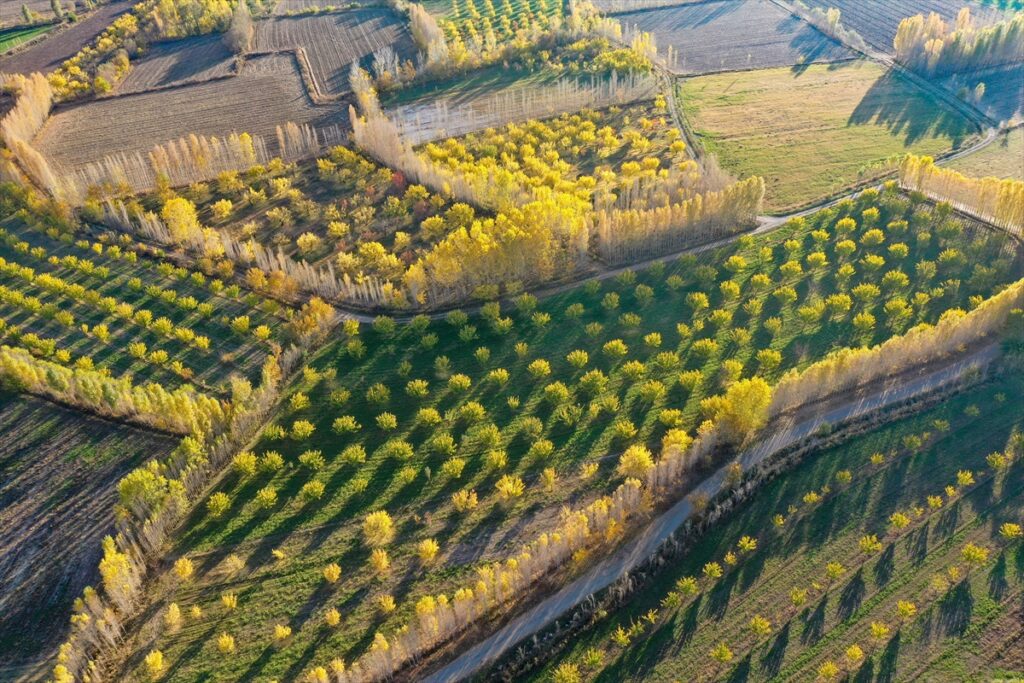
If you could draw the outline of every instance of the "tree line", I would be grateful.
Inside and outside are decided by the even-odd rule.
[[[906,189],[921,192],[933,199],[949,202],[958,209],[976,215],[997,225],[1018,236],[1024,232],[1024,181],[1012,179],[1001,179],[993,177],[977,178],[968,177],[954,170],[936,166],[933,158],[908,155],[901,161],[899,169],[900,185]]]
[[[938,76],[1010,63],[1024,59],[1024,12],[1018,12],[1012,17],[989,26],[979,27],[975,25],[969,7],[962,7],[953,25],[948,24],[939,14],[931,13],[926,17],[920,14],[901,20],[893,43],[897,59],[908,67],[925,75]]]

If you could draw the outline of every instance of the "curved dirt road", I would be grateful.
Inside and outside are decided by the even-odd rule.
[[[426,683],[448,683],[465,679],[492,663],[521,641],[537,632],[596,592],[602,590],[650,556],[694,511],[688,497],[678,502],[631,539],[622,547],[567,586],[514,619],[485,640],[462,653],[458,658],[422,680]],[[954,380],[970,368],[983,367],[999,355],[998,344],[991,344],[945,367],[909,381],[894,378],[879,391],[824,413],[791,425],[779,425],[770,438],[745,451],[738,459],[746,470],[782,449],[813,433],[823,425],[836,423],[855,418],[943,386]],[[723,467],[701,483],[693,492],[712,495],[719,491],[725,478],[727,467]]]

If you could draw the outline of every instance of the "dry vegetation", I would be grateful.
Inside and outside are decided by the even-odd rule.
[[[304,49],[318,90],[325,94],[340,95],[349,91],[349,69],[353,61],[365,62],[368,67],[374,53],[390,47],[401,62],[411,59],[413,55],[413,45],[402,19],[389,9],[370,8],[310,16],[294,17],[277,17],[257,23],[254,50],[258,52]]]
[[[675,73],[696,74],[835,61],[854,57],[852,52],[800,19],[767,0],[719,0],[679,6],[621,14],[616,17],[625,27],[635,26],[654,35],[660,51],[672,46],[674,53],[670,67]]]
[[[169,453],[177,440],[95,418],[41,400],[0,392],[0,530],[0,614],[0,668],[51,656],[64,631],[67,612],[84,587],[96,581],[101,538],[112,531],[116,481],[144,458]]]
[[[767,207],[778,211],[819,199],[871,178],[883,170],[872,166],[903,152],[938,155],[956,148],[977,131],[969,122],[936,102],[901,76],[890,73],[874,63],[860,61],[831,65],[813,65],[798,73],[787,68],[708,76],[686,80],[682,87],[683,106],[692,128],[707,150],[716,153],[724,168],[742,177],[761,174],[767,182]]]
[[[966,175],[976,177],[993,176],[1001,178],[1014,178],[1024,181],[1024,125],[1002,134],[989,146],[975,153],[954,161],[950,166]]]
[[[191,134],[225,136],[232,132],[248,132],[255,135],[273,134],[277,126],[285,122],[306,123],[319,128],[345,123],[347,116],[341,106],[316,106],[307,95],[292,56],[281,55],[254,58],[246,62],[240,75],[232,78],[163,91],[97,100],[55,111],[38,136],[36,142],[41,152],[59,166],[78,167],[112,154],[137,151],[147,152],[154,146]]]

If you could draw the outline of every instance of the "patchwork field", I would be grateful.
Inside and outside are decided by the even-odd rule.
[[[968,75],[957,75],[941,80],[942,85],[963,99],[972,103],[997,123],[1008,124],[1024,121],[1024,63],[978,72]],[[984,93],[979,101],[974,94],[980,84],[984,84]]]
[[[224,136],[234,131],[273,136],[276,126],[287,122],[306,123],[318,128],[346,123],[348,113],[343,105],[317,106],[308,97],[291,54],[251,58],[237,77],[164,91],[113,97],[55,110],[36,138],[40,152],[63,167],[77,167],[113,154],[136,151],[148,151],[154,146],[191,134]]]
[[[118,95],[177,85],[200,82],[231,75],[234,71],[234,56],[224,43],[223,36],[214,35],[158,44],[149,50],[144,57],[134,62],[128,74],[115,90]]]
[[[157,603],[131,644],[134,654],[118,679],[142,679],[146,652],[159,648],[167,664],[166,681],[190,681],[202,678],[295,680],[336,657],[350,663],[369,648],[376,632],[391,633],[415,616],[417,600],[473,584],[483,562],[508,557],[540,530],[549,529],[562,503],[585,503],[621,482],[618,457],[630,444],[651,447],[695,428],[706,414],[700,402],[731,381],[757,374],[768,378],[811,361],[832,348],[874,342],[989,292],[1018,268],[1009,240],[891,192],[845,203],[766,237],[577,288],[540,302],[526,295],[504,309],[494,303],[480,314],[453,313],[445,320],[418,319],[398,328],[387,318],[361,330],[354,325],[311,361],[311,369],[289,390],[286,408],[193,518],[172,557],[192,560],[196,574],[184,583],[169,571],[159,583]],[[382,510],[393,520],[394,538],[379,541],[363,527],[369,513]],[[172,601],[184,616],[179,629],[164,628],[164,617]],[[218,657],[216,640],[225,632],[234,640],[232,657]],[[435,540],[433,555],[420,549]]]
[[[949,165],[967,176],[984,177],[991,176],[1024,180],[1024,126],[1019,126],[1013,130],[1000,134],[996,141],[978,152],[956,160]]]
[[[861,61],[830,65],[813,65],[800,72],[782,68],[690,78],[683,81],[681,102],[690,126],[707,151],[716,154],[723,167],[739,176],[762,175],[767,183],[767,207],[775,212],[790,209],[827,196],[872,178],[880,171],[873,167],[891,156],[906,153],[937,155],[962,146],[976,131],[970,123],[905,80],[875,64]]]
[[[998,7],[998,0],[979,2],[968,0],[903,0],[866,2],[862,0],[805,0],[805,4],[825,10],[836,8],[841,11],[841,21],[844,26],[857,32],[869,43],[878,49],[888,53],[893,53],[893,43],[900,20],[919,13],[927,17],[932,11],[947,21],[955,20],[957,14],[964,5],[970,6],[973,16],[978,24],[990,23],[1005,18],[1005,10]]]
[[[148,457],[162,457],[173,449],[176,439],[98,419],[41,400],[0,391],[0,532],[0,678],[4,677],[3,668],[50,656],[67,629],[69,608],[85,586],[97,582],[101,538],[114,530],[115,485],[119,477]]]
[[[305,52],[317,87],[323,94],[340,95],[349,91],[349,71],[353,61],[360,61],[365,68],[371,68],[374,53],[390,47],[402,62],[413,57],[414,51],[410,36],[401,18],[390,9],[368,8],[313,16],[291,17],[277,17],[257,23],[253,49],[257,52],[291,50],[301,47]]]
[[[557,668],[576,671],[593,681],[764,681],[879,680],[982,681],[999,671],[1019,671],[1020,600],[1024,587],[1024,549],[1020,541],[1000,537],[1002,523],[1020,523],[1024,514],[1024,408],[1017,398],[1024,387],[1019,373],[953,399],[932,410],[811,456],[801,465],[766,486],[675,561],[667,563],[655,583],[569,645],[557,662],[529,679],[549,681]],[[974,567],[964,560],[968,544],[987,550],[985,563]],[[1005,452],[1012,460],[1008,468],[995,470],[988,456]],[[745,553],[736,547],[741,536],[756,540],[756,549]],[[714,561],[725,575],[716,579],[704,575],[703,568]],[[898,602],[911,603],[915,613],[898,615]],[[865,550],[861,538],[876,536],[877,548]],[[901,514],[909,525],[897,527],[891,520]],[[780,527],[766,523],[779,514]],[[734,564],[722,560],[732,552]]]
[[[695,74],[827,62],[852,58],[852,52],[797,17],[792,15],[768,0],[720,0],[620,14],[616,17],[626,27],[635,27],[654,34],[660,53],[671,46],[676,55],[669,67],[677,74]]]
[[[113,0],[107,4],[100,6],[86,17],[71,26],[53,32],[45,39],[27,48],[12,55],[0,57],[0,72],[25,74],[37,71],[45,73],[51,71],[91,42],[117,17],[130,10],[133,3],[128,0]],[[16,3],[16,10],[20,13],[20,3]],[[15,3],[9,3],[4,6],[9,7]]]

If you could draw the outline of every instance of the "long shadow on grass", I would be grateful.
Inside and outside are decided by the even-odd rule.
[[[988,590],[990,598],[997,602],[1001,602],[1005,596],[1009,586],[1007,578],[1007,564],[1006,551],[1000,553],[988,576]]]
[[[792,66],[791,71],[798,77],[808,70],[812,64],[818,61],[852,56],[843,46],[795,16],[791,16],[780,22],[776,30],[781,34],[792,31],[794,21],[799,27],[790,43],[790,47],[800,54],[802,61]]]
[[[953,147],[958,149],[964,138],[976,131],[972,125],[960,115],[935,101],[902,76],[890,71],[877,80],[865,94],[849,118],[848,125],[878,124],[886,127],[892,134],[903,138],[904,144],[909,145],[929,136],[946,136],[952,139]]]
[[[863,575],[863,568],[860,568],[847,585],[844,587],[839,596],[839,600],[837,611],[838,616],[841,621],[845,621],[851,617],[860,606],[866,593],[866,587]]]
[[[957,637],[963,635],[970,624],[974,603],[968,579],[964,579],[945,594],[939,605],[939,625],[945,637]]]
[[[789,643],[791,625],[791,621],[787,621],[775,638],[760,660],[760,667],[765,677],[770,678],[776,677],[781,669]]]
[[[898,631],[888,642],[879,659],[879,671],[876,679],[877,683],[891,683],[895,680],[902,635],[902,631]]]

